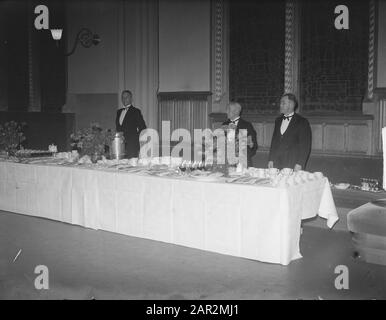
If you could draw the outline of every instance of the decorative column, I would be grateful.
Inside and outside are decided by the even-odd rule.
[[[386,42],[385,38],[386,34],[386,24],[385,20],[386,16],[386,4],[384,1],[370,0],[369,5],[369,27],[368,72],[367,101],[364,102],[364,113],[369,113],[374,115],[373,148],[373,152],[374,154],[382,152],[383,145],[382,140],[382,128],[386,127],[386,78],[385,74],[386,58]]]
[[[222,59],[223,53],[223,20],[224,9],[223,0],[216,0],[214,5],[215,7],[215,23],[214,30],[215,34],[214,41],[214,66],[215,70],[214,79],[214,98],[216,102],[219,102],[221,99],[223,91],[222,88],[223,83],[222,79],[223,69],[223,63]]]
[[[369,37],[368,60],[368,77],[367,98],[372,101],[374,94],[373,90],[374,88],[374,68],[375,46],[375,0],[370,0],[369,5]]]
[[[287,0],[285,10],[285,54],[284,77],[284,93],[294,93],[299,99],[299,91],[298,74],[299,70],[300,50],[300,5],[299,1],[295,0]]]
[[[211,82],[212,88],[212,112],[226,112],[226,106],[229,101],[229,83],[228,79],[229,73],[229,47],[228,43],[229,29],[229,5],[227,0],[212,0],[212,42],[211,46],[212,50],[211,58],[212,78]]]
[[[369,113],[374,115],[375,119],[378,119],[378,124],[374,124],[372,132],[371,131],[372,136],[370,148],[370,153],[374,155],[375,150],[380,151],[382,150],[382,142],[381,133],[384,121],[385,111],[381,101],[379,104],[374,97],[374,81],[375,73],[374,75],[375,57],[375,43],[376,29],[375,0],[369,0],[369,32],[368,55],[368,74],[367,93],[365,101],[363,104],[363,113]],[[379,105],[379,112],[373,112],[377,107]],[[379,140],[376,147],[375,139]]]
[[[382,148],[381,130],[383,126],[385,115],[384,106],[381,101],[378,101],[378,97],[375,93],[376,86],[377,56],[376,50],[377,36],[377,0],[369,0],[369,31],[368,54],[368,69],[367,88],[365,98],[362,104],[362,110],[363,114],[368,114],[373,115],[374,119],[372,129],[370,133],[371,137],[371,143],[369,147],[369,153],[373,155],[381,152]]]

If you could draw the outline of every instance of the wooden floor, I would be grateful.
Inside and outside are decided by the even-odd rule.
[[[91,230],[58,222],[0,211],[0,299],[214,299],[386,299],[386,267],[363,263],[354,257],[349,233],[345,232],[305,226],[301,240],[302,259],[294,261],[287,267],[228,256],[147,240],[100,231]],[[35,277],[34,270],[37,265],[46,265],[49,271],[49,290],[36,290],[34,286]],[[349,274],[349,290],[337,290],[334,285],[335,279],[338,275],[333,272],[338,265],[348,266]],[[14,260],[19,251],[19,256]]]

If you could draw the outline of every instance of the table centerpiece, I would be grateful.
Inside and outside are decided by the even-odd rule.
[[[109,129],[104,129],[97,123],[91,123],[89,127],[83,128],[74,133],[70,135],[71,140],[71,144],[72,150],[77,150],[81,156],[89,156],[94,164],[103,157],[101,156],[107,156],[109,153],[109,147],[110,143],[114,136],[114,133]]]
[[[0,125],[0,150],[4,153],[9,156],[13,156],[22,146],[22,142],[26,140],[23,130],[26,125],[23,121],[21,124],[14,121],[10,121]]]

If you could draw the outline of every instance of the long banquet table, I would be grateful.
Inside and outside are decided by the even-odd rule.
[[[331,229],[338,218],[328,179],[324,178],[285,188],[234,184],[222,182],[204,182],[186,178],[169,178],[125,172],[68,166],[62,166],[5,162],[0,162],[0,209],[12,212],[51,219],[90,228],[103,230],[241,257],[267,262],[288,265],[291,260],[301,258],[299,247],[301,220],[318,215],[327,220],[327,224]]]

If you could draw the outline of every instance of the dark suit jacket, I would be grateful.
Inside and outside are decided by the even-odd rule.
[[[242,129],[246,129],[247,131],[247,136],[251,136],[252,142],[253,142],[253,146],[252,148],[248,147],[247,150],[247,156],[248,166],[252,166],[252,158],[256,153],[257,147],[258,149],[257,138],[257,134],[252,124],[244,119],[240,118],[237,125],[236,130],[236,134],[237,136],[239,130]],[[229,119],[223,123],[223,125],[227,125],[231,124]]]
[[[134,106],[130,106],[121,125],[120,125],[119,121],[121,113],[124,109],[122,108],[117,110],[116,119],[116,132],[123,132],[125,139],[125,150],[127,158],[138,157],[139,149],[140,149],[139,138],[140,132],[147,128],[140,110]]]
[[[308,120],[296,113],[295,113],[289,124],[287,129],[282,136],[280,130],[282,120],[282,116],[276,118],[274,130],[272,138],[269,156],[269,161],[273,161],[274,167],[281,169],[284,168],[293,168],[297,164],[301,165],[303,170],[305,168],[311,149],[312,138],[311,129]]]

